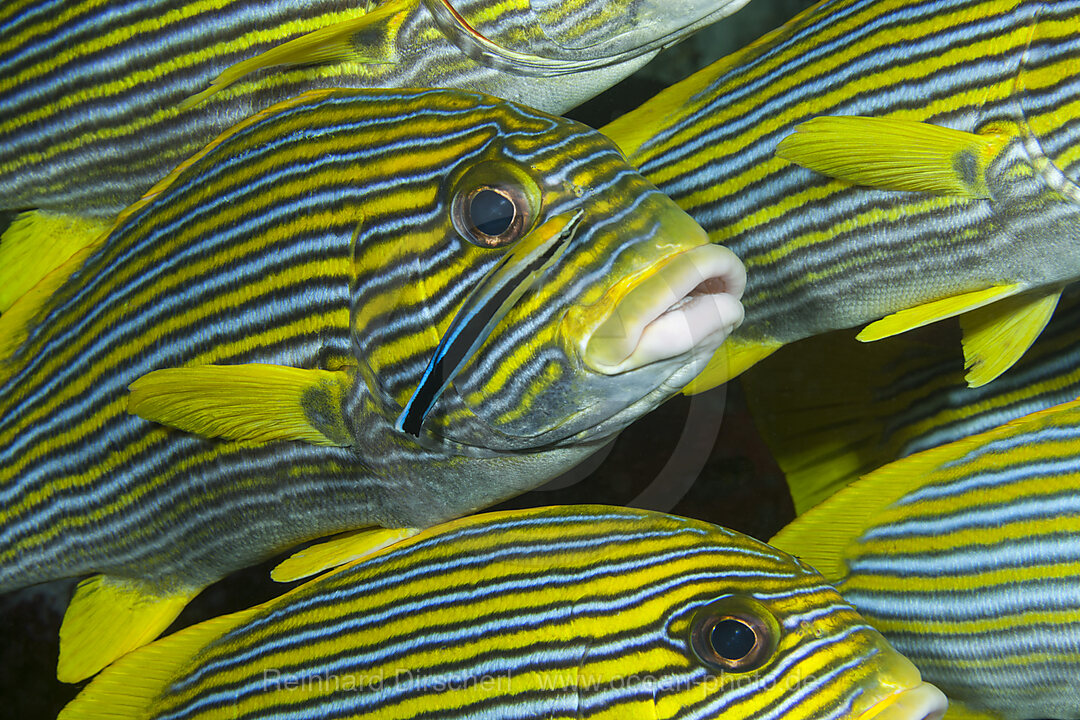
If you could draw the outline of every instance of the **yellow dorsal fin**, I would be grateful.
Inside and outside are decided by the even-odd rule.
[[[156,700],[199,651],[240,624],[257,611],[260,606],[206,621],[184,629],[125,656],[119,659],[85,687],[60,713],[58,718],[65,720],[100,720],[105,717],[114,720],[137,720],[152,716],[151,710]]]
[[[980,135],[922,122],[892,118],[848,117],[818,117],[797,126],[794,133],[781,140],[775,152],[778,156],[825,175],[847,182],[892,190],[919,191],[968,197],[989,197],[985,171],[990,162],[1010,140],[1009,136],[996,134]]]
[[[1019,284],[995,285],[984,289],[952,296],[896,312],[868,325],[857,335],[857,339],[864,342],[870,342],[893,336],[944,319],[965,313],[998,301],[1021,292],[1024,288]]]
[[[311,576],[334,567],[369,556],[418,533],[419,529],[407,528],[388,529],[382,528],[365,528],[338,535],[331,539],[308,547],[293,554],[274,568],[271,573],[272,579],[278,582],[290,582]]]
[[[61,266],[78,251],[92,244],[109,229],[111,223],[101,220],[54,214],[38,210],[20,213],[0,238],[0,313],[5,312],[22,296],[50,273]]]
[[[992,381],[1014,364],[1027,350],[1046,326],[1058,304],[1062,289],[1054,289],[1020,294],[961,315],[960,320],[963,336],[966,376],[969,387],[979,387]]]
[[[683,389],[683,394],[692,395],[709,390],[722,384],[737,376],[781,347],[783,343],[766,341],[747,341],[737,336],[737,329],[715,352],[704,370]]]
[[[202,588],[183,589],[164,594],[136,580],[112,578],[104,575],[97,575],[80,582],[61,624],[57,677],[61,682],[74,683],[91,676],[118,658],[154,639],[169,626],[183,608]]]
[[[342,401],[352,384],[353,376],[350,370],[308,370],[269,364],[210,365],[152,371],[129,386],[128,411],[143,418],[199,435],[241,441],[264,442],[279,440],[295,440],[324,445],[351,445],[352,439],[341,414]]]
[[[946,460],[963,455],[976,445],[972,438],[965,438],[891,463],[851,483],[805,513],[797,517],[768,542],[772,545],[800,558],[819,571],[829,581],[835,583],[844,577],[847,569],[844,558],[845,549],[869,527],[885,507],[930,481],[934,470]]]
[[[276,66],[287,66],[334,63],[347,61],[365,63],[393,63],[391,40],[408,12],[416,7],[416,0],[389,0],[370,12],[309,33],[277,46],[255,57],[236,63],[217,76],[206,89],[186,99],[179,107],[183,110],[190,109],[234,82],[258,70]],[[362,33],[370,33],[371,37],[362,39],[358,37]]]
[[[52,270],[18,298],[8,310],[0,315],[0,362],[7,360],[26,339],[33,321],[48,301],[76,270],[80,268],[91,254],[99,248],[102,241],[100,239],[89,246],[78,250],[59,266]],[[0,378],[4,374],[0,370]]]

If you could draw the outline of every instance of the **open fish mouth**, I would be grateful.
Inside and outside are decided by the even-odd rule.
[[[665,258],[636,276],[611,288],[598,305],[611,309],[581,341],[579,353],[584,363],[598,373],[614,375],[696,351],[711,354],[743,320],[743,310],[740,299],[746,283],[744,266],[731,251],[718,245],[704,244]],[[577,323],[586,325],[579,317]]]

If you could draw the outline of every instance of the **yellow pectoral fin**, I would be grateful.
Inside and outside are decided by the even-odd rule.
[[[128,411],[143,418],[199,435],[238,441],[265,442],[280,440],[293,440],[324,445],[352,445],[352,439],[342,417],[342,403],[353,382],[351,370],[308,370],[268,364],[248,364],[231,366],[210,365],[152,371],[129,386]]]
[[[89,219],[34,210],[20,214],[4,232],[0,240],[0,313],[5,312],[35,285],[52,272],[61,266],[78,251],[91,245],[110,228],[110,223],[95,219]]]
[[[818,117],[796,126],[795,132],[782,140],[775,151],[778,156],[817,172],[846,182],[892,190],[919,191],[967,197],[989,197],[985,169],[1011,138],[1004,135],[981,135],[916,121],[887,118],[853,117]]]
[[[371,12],[312,32],[277,46],[255,57],[236,63],[214,79],[207,88],[183,101],[179,107],[183,110],[190,109],[229,85],[254,72],[268,67],[334,63],[347,61],[365,63],[393,63],[396,59],[390,55],[390,42],[407,13],[416,7],[416,0],[390,0]]]
[[[187,604],[203,588],[192,588],[163,594],[137,581],[96,575],[80,583],[62,621],[57,676],[61,682],[74,683],[93,675],[123,655],[151,641],[167,628]]]
[[[1046,326],[1058,304],[1062,290],[1057,288],[1047,291],[1026,293],[1010,297],[960,316],[967,373],[965,377],[970,387],[979,387],[992,381],[1014,364],[1027,350]]]
[[[313,545],[294,554],[276,566],[271,573],[272,579],[278,582],[289,582],[305,578],[349,562],[367,557],[418,533],[420,529],[406,528],[389,529],[379,528],[364,528],[339,535],[327,541]]]
[[[692,395],[707,391],[730,380],[782,347],[784,343],[765,341],[750,341],[739,338],[736,331],[717,349],[704,370],[681,391],[686,395]]]
[[[871,342],[896,335],[944,319],[960,315],[1019,293],[1025,288],[1022,284],[996,285],[985,289],[948,297],[894,313],[868,325],[857,335],[857,339],[863,342]]]
[[[58,720],[140,720],[152,716],[155,703],[199,651],[243,622],[257,610],[257,607],[209,620],[187,628],[121,657],[88,684],[59,714]]]

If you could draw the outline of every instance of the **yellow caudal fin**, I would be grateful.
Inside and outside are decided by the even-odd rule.
[[[206,621],[178,632],[122,657],[89,683],[59,714],[58,720],[139,720],[154,716],[153,709],[155,701],[198,652],[248,618],[257,608],[246,610]]]
[[[394,63],[392,39],[409,12],[417,7],[417,0],[389,0],[373,10],[362,15],[312,32],[277,46],[255,57],[240,62],[230,67],[214,79],[206,89],[186,99],[180,106],[184,110],[192,108],[231,84],[259,70],[276,66],[291,66],[335,63],[339,62]]]
[[[329,540],[316,544],[297,552],[276,566],[271,573],[272,579],[278,582],[290,582],[311,576],[346,563],[366,557],[417,534],[420,530],[411,528],[386,529],[382,528],[364,528],[339,535]]]
[[[846,330],[810,337],[786,347],[741,377],[746,400],[757,429],[785,475],[797,515],[803,513],[849,483],[897,457],[907,436],[890,432],[891,421],[909,409],[913,394],[907,391],[906,378],[920,377],[919,388],[947,387],[957,373],[940,373],[941,367],[962,369],[956,346],[960,336],[955,325],[937,325],[891,340],[866,344],[856,342],[854,331]]]
[[[17,300],[53,271],[60,267],[79,250],[91,245],[110,228],[110,223],[95,219],[88,219],[35,210],[22,213],[11,223],[0,238],[0,314],[9,310]]]
[[[61,682],[74,683],[93,675],[118,658],[153,640],[170,625],[182,609],[202,588],[179,590],[164,594],[138,581],[97,575],[80,583],[66,612],[60,630],[60,645],[57,677]]]
[[[871,342],[896,335],[951,317],[963,314],[1019,293],[1025,288],[1019,284],[1005,284],[948,297],[896,312],[868,325],[857,335],[857,339],[863,342]]]
[[[141,377],[129,386],[128,411],[145,419],[202,436],[260,443],[281,440],[343,446],[352,445],[352,437],[342,417],[342,404],[354,378],[350,371],[309,370],[269,364],[246,364],[231,366],[210,365],[158,370]]]
[[[782,140],[775,151],[778,156],[817,172],[849,183],[892,190],[917,191],[968,197],[989,197],[985,171],[990,162],[1010,140],[1008,134],[975,134],[922,122],[889,118],[851,117],[818,117],[796,127],[795,132]]]
[[[1062,289],[1053,289],[1020,294],[961,315],[960,322],[963,333],[963,344],[967,374],[965,378],[970,387],[979,387],[992,381],[1008,369],[1024,354],[1045,328],[1058,304]]]
[[[783,343],[767,341],[746,341],[739,337],[737,329],[716,351],[704,370],[683,389],[683,394],[692,395],[707,391],[724,383],[739,375],[758,362],[782,347]]]

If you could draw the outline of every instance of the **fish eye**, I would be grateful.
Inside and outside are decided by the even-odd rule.
[[[690,645],[695,655],[708,667],[715,670],[738,673],[751,671],[761,667],[772,657],[778,643],[779,627],[772,615],[766,608],[752,598],[741,596],[725,596],[700,609],[695,615],[690,626]]]
[[[453,211],[455,224],[470,242],[479,246],[492,248],[504,246],[517,240],[528,223],[529,204],[523,192],[512,185],[483,184],[465,193],[459,193],[455,199]]]

